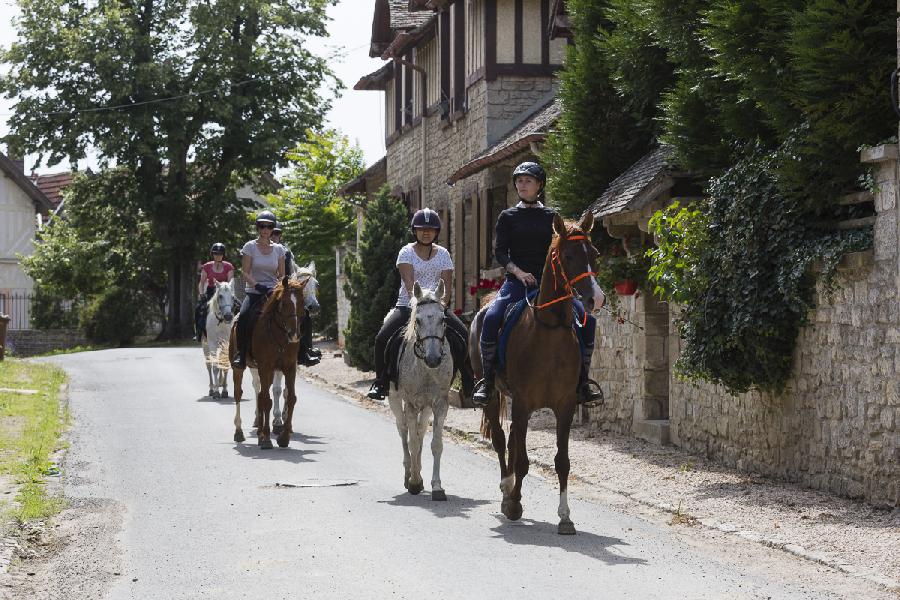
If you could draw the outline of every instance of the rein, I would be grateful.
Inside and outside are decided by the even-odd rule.
[[[550,261],[553,272],[555,289],[563,289],[566,293],[562,296],[540,304],[532,304],[526,300],[535,310],[540,310],[561,302],[574,298],[573,285],[582,279],[597,275],[592,271],[587,271],[582,273],[571,279],[568,278],[559,255],[559,248],[554,248],[551,252]],[[565,238],[568,241],[584,241],[588,240],[587,236],[583,235],[576,235]],[[579,325],[584,326],[587,321],[587,311],[585,311],[584,321]],[[564,284],[561,286],[559,280],[561,276]]]

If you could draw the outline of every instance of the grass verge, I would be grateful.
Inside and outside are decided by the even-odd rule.
[[[0,362],[0,387],[16,390],[34,390],[33,395],[14,391],[0,391],[0,476],[13,481],[18,486],[14,504],[6,507],[10,516],[21,522],[53,515],[62,508],[62,500],[47,493],[44,478],[57,469],[51,461],[52,454],[60,447],[60,437],[68,422],[68,414],[59,404],[60,387],[66,380],[65,372],[53,366],[11,358]]]

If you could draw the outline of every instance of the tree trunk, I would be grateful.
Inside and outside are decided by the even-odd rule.
[[[168,281],[168,299],[169,297],[167,320],[165,328],[160,336],[161,339],[188,339],[194,335],[193,322],[193,310],[196,299],[194,292],[195,285],[194,268],[190,259],[185,260],[174,258],[170,266]],[[190,254],[176,251],[176,257]]]

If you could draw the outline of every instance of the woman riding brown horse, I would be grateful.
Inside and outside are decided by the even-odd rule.
[[[530,416],[536,409],[549,408],[554,412],[557,423],[557,452],[555,464],[560,486],[558,533],[575,534],[567,500],[567,481],[569,472],[568,439],[577,401],[577,384],[581,367],[579,341],[574,330],[573,299],[576,293],[585,300],[588,311],[594,309],[594,303],[602,304],[604,298],[594,278],[594,262],[598,254],[589,237],[594,217],[589,213],[576,225],[568,231],[562,218],[557,214],[552,222],[555,235],[545,262],[537,299],[527,308],[513,327],[508,339],[505,368],[496,372],[496,387],[502,395],[511,399],[512,413],[508,446],[508,461],[505,455],[505,437],[500,418],[502,408],[499,396],[495,393],[483,413],[482,432],[491,440],[498,455],[501,470],[502,512],[508,519],[517,520],[522,516],[521,485],[529,467],[525,441]],[[477,372],[481,364],[479,341],[486,307],[476,315],[470,335],[470,359]]]
[[[285,276],[275,287],[263,306],[250,335],[251,343],[247,351],[247,365],[258,369],[261,386],[257,399],[257,413],[260,419],[258,426],[258,445],[263,449],[272,449],[270,421],[272,399],[269,392],[276,369],[284,374],[287,395],[283,417],[284,423],[283,428],[277,439],[279,447],[287,447],[292,433],[292,418],[296,401],[295,380],[302,319],[308,318],[304,303],[304,289],[309,279],[299,281]],[[245,440],[241,425],[240,404],[242,393],[241,383],[244,369],[234,367],[233,374],[234,395],[236,408],[234,442],[241,442]],[[229,358],[233,361],[237,354],[236,327],[232,327],[229,348]]]

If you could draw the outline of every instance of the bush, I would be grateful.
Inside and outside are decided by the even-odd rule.
[[[390,196],[386,187],[381,190],[378,197],[368,205],[358,255],[348,255],[345,265],[348,281],[345,291],[351,303],[351,310],[345,335],[346,345],[345,349],[349,364],[364,370],[372,370],[374,366],[372,350],[375,336],[379,330],[386,314],[395,304],[400,282],[399,273],[395,267],[397,254],[402,245],[409,239],[407,210],[399,200]]]
[[[114,287],[105,291],[90,301],[81,316],[81,326],[87,338],[94,343],[103,344],[123,345],[133,342],[136,337],[144,333],[150,316],[157,314],[151,301],[145,294],[131,289]]]

